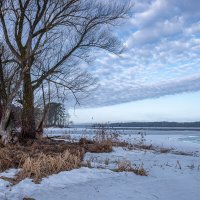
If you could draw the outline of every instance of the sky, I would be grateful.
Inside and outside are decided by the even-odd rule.
[[[99,52],[97,59],[88,66],[89,71],[93,76],[98,78],[98,88],[86,99],[82,102],[82,106],[75,109],[70,109],[71,119],[76,123],[109,122],[144,121],[200,121],[200,11],[200,0],[134,0],[133,14],[130,19],[123,23],[116,31],[125,48],[124,52],[119,56],[104,52]]]

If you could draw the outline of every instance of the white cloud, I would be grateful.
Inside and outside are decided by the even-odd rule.
[[[110,54],[99,54],[97,59],[90,67],[91,73],[95,76],[99,78],[100,88],[84,103],[90,106],[100,106],[111,105],[149,98],[156,98],[164,95],[180,93],[200,90],[200,58],[199,54],[200,50],[200,1],[190,0],[135,0],[135,13],[130,21],[129,26],[126,24],[126,28],[121,28],[122,32],[127,38],[125,43],[127,48],[125,52],[119,58]]]
[[[155,21],[162,16],[163,18],[164,16],[162,15],[168,15],[168,2],[165,0],[155,0],[157,1],[152,1],[149,5],[147,9],[142,12],[140,12],[136,13],[134,18],[131,21],[133,25],[133,26],[142,27],[148,26],[152,24]],[[136,2],[136,6],[137,4],[139,2]]]
[[[105,106],[118,104],[127,102],[140,100],[148,98],[156,98],[160,97],[164,95],[171,95],[179,93],[196,91],[200,90],[200,73],[196,76],[182,79],[170,81],[165,81],[147,86],[140,85],[134,84],[127,85],[124,81],[125,87],[124,89],[123,84],[120,84],[118,88],[116,84],[115,87],[103,87],[94,95],[93,95],[89,105],[89,107]]]

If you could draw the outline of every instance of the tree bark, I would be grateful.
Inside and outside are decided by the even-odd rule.
[[[3,110],[2,113],[0,124],[0,134],[2,142],[5,144],[9,143],[9,138],[10,132],[9,132],[10,130],[8,129],[10,120],[11,112],[11,108],[4,108],[4,112]]]
[[[29,70],[25,72],[24,71],[24,75],[23,91],[23,100],[22,119],[22,128],[21,132],[23,140],[24,139],[35,139],[36,137],[36,128],[34,112],[34,93],[33,88],[31,82],[31,74]]]
[[[6,110],[2,113],[2,115],[0,123],[0,135],[2,135],[2,137],[5,133],[6,135],[6,130],[9,122],[11,111],[11,110],[9,107],[8,109],[4,109]]]

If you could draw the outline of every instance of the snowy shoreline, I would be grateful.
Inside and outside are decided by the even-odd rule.
[[[39,200],[60,200],[64,199],[75,200],[108,200],[152,200],[156,199],[165,200],[198,200],[200,188],[200,144],[189,140],[187,142],[184,138],[193,138],[197,137],[191,133],[190,135],[181,134],[177,135],[173,134],[157,135],[146,134],[145,139],[145,143],[154,145],[165,148],[172,148],[178,151],[194,153],[190,155],[178,155],[171,152],[165,153],[160,153],[149,150],[130,150],[116,146],[111,153],[86,153],[84,160],[90,160],[93,168],[88,168],[84,167],[66,172],[62,172],[43,179],[40,184],[33,183],[30,179],[26,179],[14,186],[10,186],[9,182],[0,179],[0,199],[5,200],[21,200],[25,197],[30,197]],[[122,172],[118,173],[110,170],[114,167],[119,160],[124,161],[129,160],[132,164],[141,165],[147,170],[149,175],[147,177],[139,176],[129,172]],[[68,134],[76,139],[78,139],[84,135],[92,138],[92,134],[79,131],[76,134],[67,130],[51,129],[46,132],[49,135],[61,135]],[[125,134],[120,136],[120,140],[127,141],[131,143],[137,142],[141,137],[136,134]],[[0,175],[0,176],[13,177],[16,171],[14,169]]]

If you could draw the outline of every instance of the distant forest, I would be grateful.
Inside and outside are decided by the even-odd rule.
[[[194,127],[192,128],[196,127],[200,127],[200,122],[168,122],[165,121],[161,122],[136,122],[120,123],[111,123],[107,126],[112,127]]]

